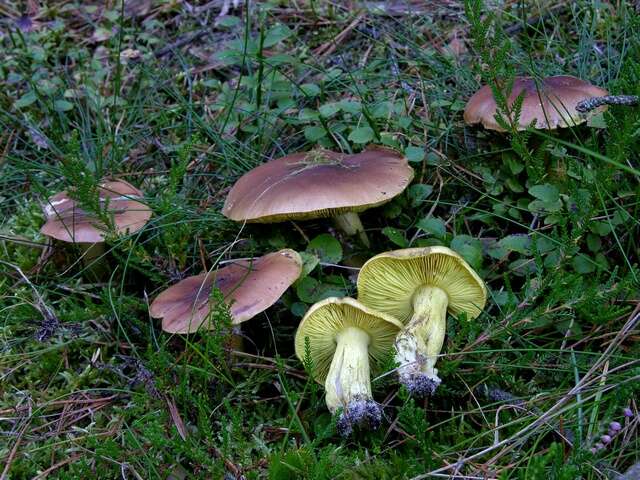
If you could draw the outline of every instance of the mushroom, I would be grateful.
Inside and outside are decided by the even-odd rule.
[[[468,264],[455,252],[446,247],[436,246],[423,248],[410,248],[382,253],[368,260],[361,269],[357,282],[359,300],[368,307],[393,316],[405,324],[395,341],[396,358],[400,380],[412,395],[421,396],[432,394],[441,382],[435,364],[442,347],[445,335],[447,310],[454,315],[464,313],[470,318],[477,318],[486,303],[486,289],[484,283]]]
[[[184,334],[195,332],[202,327],[211,329],[216,326],[207,324],[210,308],[210,295],[214,285],[222,292],[225,302],[229,306],[233,324],[237,325],[250,319],[274,304],[300,275],[302,270],[302,261],[298,253],[288,248],[250,260],[240,260],[219,269],[187,278],[170,287],[158,295],[150,306],[150,316],[162,319],[162,329],[167,332]]]
[[[105,213],[109,218],[111,225],[107,224],[95,214],[83,210],[74,199],[70,197],[66,190],[49,198],[44,210],[46,222],[41,228],[41,233],[55,239],[78,245],[84,252],[85,264],[103,254],[104,248],[103,243],[108,232],[113,228],[116,233],[133,233],[143,228],[152,215],[151,209],[139,200],[143,197],[142,192],[124,180],[103,182],[99,186],[98,191],[100,207],[105,209]]]
[[[330,297],[313,305],[306,314],[298,327],[295,338],[295,351],[298,358],[305,363],[309,359],[312,364],[312,373],[316,381],[324,384],[326,392],[326,404],[332,415],[342,409],[337,426],[340,434],[347,437],[355,426],[377,428],[381,420],[381,409],[373,399],[371,390],[370,367],[378,368],[391,348],[395,337],[402,325],[395,318],[368,308],[352,298],[342,298]],[[308,351],[310,358],[305,358]]]
[[[544,78],[538,81],[531,77],[515,77],[512,89],[507,98],[507,104],[511,110],[519,95],[523,96],[521,112],[516,126],[517,130],[525,130],[531,125],[537,129],[553,129],[570,127],[587,121],[593,114],[604,109],[600,108],[588,114],[578,111],[577,107],[579,103],[587,99],[608,95],[608,91],[572,76],[563,75]],[[498,107],[490,86],[485,85],[472,96],[467,103],[464,112],[464,121],[470,125],[481,123],[487,130],[504,131],[495,118],[498,111]]]
[[[357,154],[350,155],[321,149],[289,155],[265,163],[244,174],[236,183],[228,194],[222,211],[224,215],[233,220],[260,223],[271,223],[289,220],[301,220],[325,217],[333,217],[338,227],[348,235],[357,235],[367,247],[369,242],[357,212],[384,204],[402,192],[413,179],[413,170],[403,156],[390,149],[376,146]]]

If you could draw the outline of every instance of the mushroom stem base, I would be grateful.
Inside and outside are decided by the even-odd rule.
[[[369,247],[370,243],[358,214],[354,212],[347,212],[334,217],[334,221],[337,227],[348,236],[353,236],[357,235],[364,246]]]
[[[352,433],[354,426],[366,429],[377,429],[381,423],[382,413],[380,406],[373,400],[366,398],[356,398],[349,403],[341,412],[337,422],[337,428],[338,432],[341,436],[346,437]]]
[[[413,316],[396,338],[395,344],[396,352],[396,361],[400,364],[399,371],[400,382],[404,385],[413,396],[424,396],[433,394],[441,381],[437,374],[435,363],[443,345],[446,327],[446,318],[448,303],[448,295],[441,289],[436,287],[422,286],[415,293],[413,297]]]
[[[374,428],[380,423],[381,413],[379,407],[373,400],[371,390],[369,356],[368,350],[370,339],[368,334],[362,329],[355,327],[348,327],[338,333],[335,340],[337,344],[325,383],[326,397],[326,404],[332,414],[342,411],[338,421],[338,428],[343,435],[347,435],[352,431],[353,426],[370,427]]]
[[[101,279],[107,274],[107,267],[105,255],[105,245],[102,241],[98,243],[78,243],[77,245],[80,251],[83,268],[89,275],[98,278],[96,279]]]

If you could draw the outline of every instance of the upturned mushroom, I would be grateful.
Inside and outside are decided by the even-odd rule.
[[[464,312],[471,320],[480,314],[486,302],[486,289],[484,283],[468,264],[455,252],[445,247],[432,247],[403,249],[380,254],[367,261],[360,271],[357,282],[360,302],[372,309],[395,317],[405,325],[395,340],[396,359],[399,364],[399,379],[412,395],[421,396],[432,394],[441,382],[435,365],[444,341],[447,311],[456,316]]]
[[[377,369],[386,357],[401,326],[401,322],[390,316],[370,309],[353,299],[331,297],[313,305],[306,314],[298,327],[295,338],[295,351],[298,358],[303,362],[310,360],[312,364],[312,373],[316,381],[324,384],[326,392],[326,404],[332,415],[341,410],[337,425],[339,433],[347,437],[352,431],[354,426],[376,428],[380,424],[382,413],[378,404],[373,400],[371,386],[371,369]],[[308,351],[310,358],[305,358]]]
[[[70,197],[66,190],[49,198],[44,210],[46,222],[41,228],[41,233],[55,239],[65,242],[76,244],[84,251],[85,263],[96,258],[103,253],[103,243],[107,234],[112,231],[119,234],[135,233],[144,227],[152,215],[151,209],[145,204],[140,201],[143,197],[142,192],[124,180],[102,182],[98,190],[100,207],[104,209],[104,213],[108,216],[109,224],[95,214],[83,210],[74,199]]]
[[[215,327],[208,322],[210,310],[210,296],[214,285],[222,292],[225,302],[229,307],[233,325],[237,325],[252,318],[275,303],[301,274],[302,262],[299,254],[293,250],[284,249],[250,260],[240,260],[219,269],[187,278],[170,287],[158,295],[150,306],[150,316],[162,319],[162,329],[167,332],[185,334],[195,332],[202,328],[211,329]]]
[[[524,130],[531,126],[537,129],[552,129],[571,127],[586,122],[590,117],[604,109],[603,104],[588,111],[580,111],[577,105],[588,99],[609,95],[606,90],[572,76],[563,75],[544,78],[539,81],[531,77],[516,77],[507,99],[507,106],[511,109],[519,96],[523,96],[521,112],[516,126],[516,130]],[[505,131],[495,118],[498,113],[498,106],[490,86],[484,85],[467,102],[464,112],[464,120],[468,125],[482,124],[484,128],[501,132]],[[510,119],[504,118],[505,122],[510,123]]]
[[[403,156],[390,149],[382,147],[372,147],[360,153],[352,155],[320,149],[307,152],[297,153],[273,160],[259,166],[248,172],[239,179],[228,194],[222,211],[224,215],[233,220],[257,223],[273,223],[288,220],[302,220],[327,217],[333,217],[338,227],[348,235],[357,235],[366,246],[369,242],[357,213],[386,203],[404,191],[413,178],[413,170]]]

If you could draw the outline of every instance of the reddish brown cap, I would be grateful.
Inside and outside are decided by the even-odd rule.
[[[518,121],[518,130],[524,130],[531,124],[538,129],[552,129],[570,127],[587,121],[590,116],[604,110],[604,107],[594,110],[587,115],[581,114],[575,108],[578,103],[589,98],[607,95],[607,91],[575,77],[569,76],[552,76],[537,82],[531,77],[516,77],[508,101],[509,106],[512,106],[520,94],[523,94],[522,110]],[[490,87],[486,84],[472,96],[467,103],[464,113],[464,119],[467,124],[475,124],[480,123],[487,129],[499,131],[504,131],[495,120],[497,105]]]
[[[413,170],[403,156],[390,149],[377,146],[353,155],[321,150],[293,154],[267,162],[250,171],[241,177],[228,194],[223,210],[224,215],[234,220],[267,223],[287,220],[329,217],[348,212],[358,212],[386,203],[403,191],[413,179]]]
[[[214,284],[222,293],[230,309],[233,324],[238,324],[250,319],[275,303],[289,287],[301,275],[302,261],[298,253],[288,248],[251,260],[240,260],[217,270],[184,279],[158,295],[150,307],[150,315],[155,318],[162,318],[162,330],[171,333],[191,333],[197,331],[206,321],[210,310],[209,299]]]
[[[41,228],[41,232],[48,236],[62,241],[76,243],[95,243],[104,241],[108,228],[100,219],[78,207],[75,201],[64,191],[49,198],[44,210],[46,222]],[[108,201],[107,211],[111,216],[117,233],[132,233],[142,229],[153,213],[148,206],[138,200],[143,196],[142,192],[125,181],[120,180],[102,183],[99,188],[100,203]]]

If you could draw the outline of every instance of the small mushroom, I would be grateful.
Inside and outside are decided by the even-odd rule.
[[[306,359],[308,344],[313,376],[317,382],[324,383],[326,394],[326,404],[332,415],[342,409],[338,422],[338,431],[344,436],[349,436],[354,426],[377,428],[381,420],[381,409],[372,397],[370,372],[371,367],[377,369],[391,348],[395,337],[401,326],[400,322],[388,315],[370,309],[353,299],[331,297],[313,305],[306,314],[298,327],[295,338],[295,353],[303,363]]]
[[[162,319],[162,329],[167,332],[184,334],[196,332],[201,328],[213,328],[207,322],[210,310],[210,295],[214,284],[223,294],[225,301],[229,306],[233,324],[237,325],[252,318],[275,303],[300,275],[302,268],[302,261],[298,253],[288,248],[250,260],[240,260],[219,269],[187,278],[170,287],[158,295],[150,307],[150,316]]]
[[[435,364],[444,342],[447,311],[455,315],[465,312],[469,318],[477,318],[486,303],[486,289],[484,283],[467,263],[455,252],[445,247],[429,247],[403,249],[380,254],[367,261],[360,271],[357,282],[359,300],[368,307],[393,316],[405,324],[395,341],[396,359],[399,364],[399,377],[410,393],[417,396],[432,394],[441,382]]]
[[[525,130],[531,125],[537,129],[553,129],[570,127],[585,122],[593,115],[607,107],[601,107],[589,112],[580,112],[577,108],[578,104],[587,99],[604,96],[608,94],[606,90],[572,76],[563,75],[548,77],[538,81],[531,77],[516,77],[511,91],[507,99],[507,104],[511,109],[519,95],[523,96],[522,110],[518,119],[517,130]],[[487,130],[504,131],[495,118],[498,111],[498,107],[490,87],[486,84],[472,96],[467,103],[464,112],[464,121],[470,125],[481,123]]]
[[[65,242],[77,244],[84,250],[85,263],[100,256],[104,252],[103,244],[105,237],[112,227],[119,234],[133,233],[143,228],[152,215],[151,209],[145,204],[140,201],[143,196],[142,192],[124,180],[103,182],[98,189],[100,206],[105,208],[105,213],[110,217],[111,225],[108,225],[94,214],[84,210],[64,191],[49,198],[44,210],[46,222],[41,228],[41,233],[55,239]]]
[[[403,156],[388,148],[372,147],[358,154],[350,155],[322,149],[290,155],[267,162],[248,172],[239,179],[228,194],[222,211],[224,215],[233,220],[260,223],[273,223],[288,220],[301,220],[333,216],[339,228],[349,235],[357,235],[365,245],[369,243],[357,213],[381,205],[401,193],[413,179],[413,170]]]

